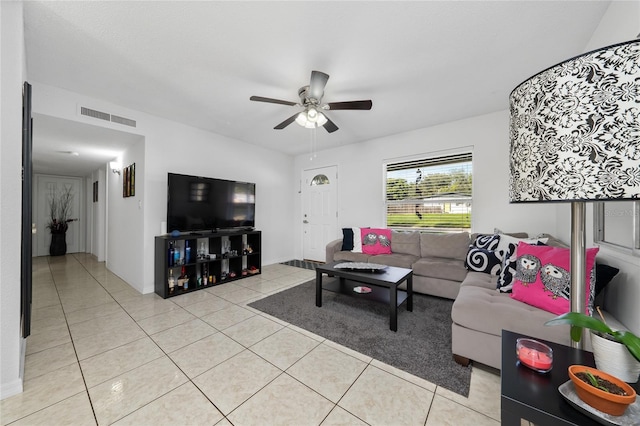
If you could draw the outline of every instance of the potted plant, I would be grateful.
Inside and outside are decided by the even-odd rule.
[[[593,368],[582,365],[571,365],[568,369],[569,376],[575,387],[576,393],[584,402],[598,410],[613,416],[619,416],[623,415],[629,405],[635,402],[636,396],[635,390],[626,383],[615,377]]]
[[[70,222],[78,220],[70,217],[74,195],[70,188],[66,187],[61,193],[57,193],[52,190],[49,199],[49,219],[46,226],[51,232],[50,256],[58,256],[66,254],[66,234]]]
[[[613,330],[604,321],[581,313],[570,312],[547,321],[545,325],[569,324],[571,327],[570,334],[573,341],[580,341],[583,328],[591,330],[592,345],[597,368],[629,383],[636,383],[640,375],[640,338],[628,331]]]

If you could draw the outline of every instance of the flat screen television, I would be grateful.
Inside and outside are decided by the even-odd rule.
[[[168,233],[177,230],[181,232],[210,231],[219,229],[250,228],[255,227],[255,184],[251,183],[169,173],[168,178],[167,227]]]

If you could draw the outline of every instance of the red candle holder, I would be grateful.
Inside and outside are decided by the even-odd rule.
[[[547,345],[534,339],[524,338],[518,338],[516,344],[516,352],[518,363],[540,373],[547,373],[553,368],[553,350]]]

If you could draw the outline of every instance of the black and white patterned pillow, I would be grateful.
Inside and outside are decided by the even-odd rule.
[[[481,272],[497,276],[501,269],[501,260],[497,255],[495,251],[498,246],[500,238],[499,235],[481,235],[483,234],[477,236],[474,242],[469,247],[465,260],[465,268],[471,271]]]
[[[504,234],[500,234],[500,240],[497,248],[496,249],[496,254],[501,260],[501,267],[497,281],[497,289],[501,292],[505,292],[510,293],[512,288],[516,272],[517,260],[517,247],[519,242],[522,241],[531,244],[546,243],[549,238],[518,239]]]

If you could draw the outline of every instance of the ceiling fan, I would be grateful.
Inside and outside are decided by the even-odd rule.
[[[276,99],[257,96],[251,96],[250,100],[255,101],[302,107],[304,110],[293,115],[274,127],[274,129],[283,129],[295,121],[302,126],[309,128],[314,128],[322,126],[330,133],[339,129],[334,122],[329,119],[324,112],[327,110],[370,110],[372,107],[372,101],[368,100],[322,103],[322,98],[324,94],[324,89],[329,78],[329,75],[319,71],[312,71],[311,75],[310,84],[299,89],[298,94],[300,98],[300,103]]]

